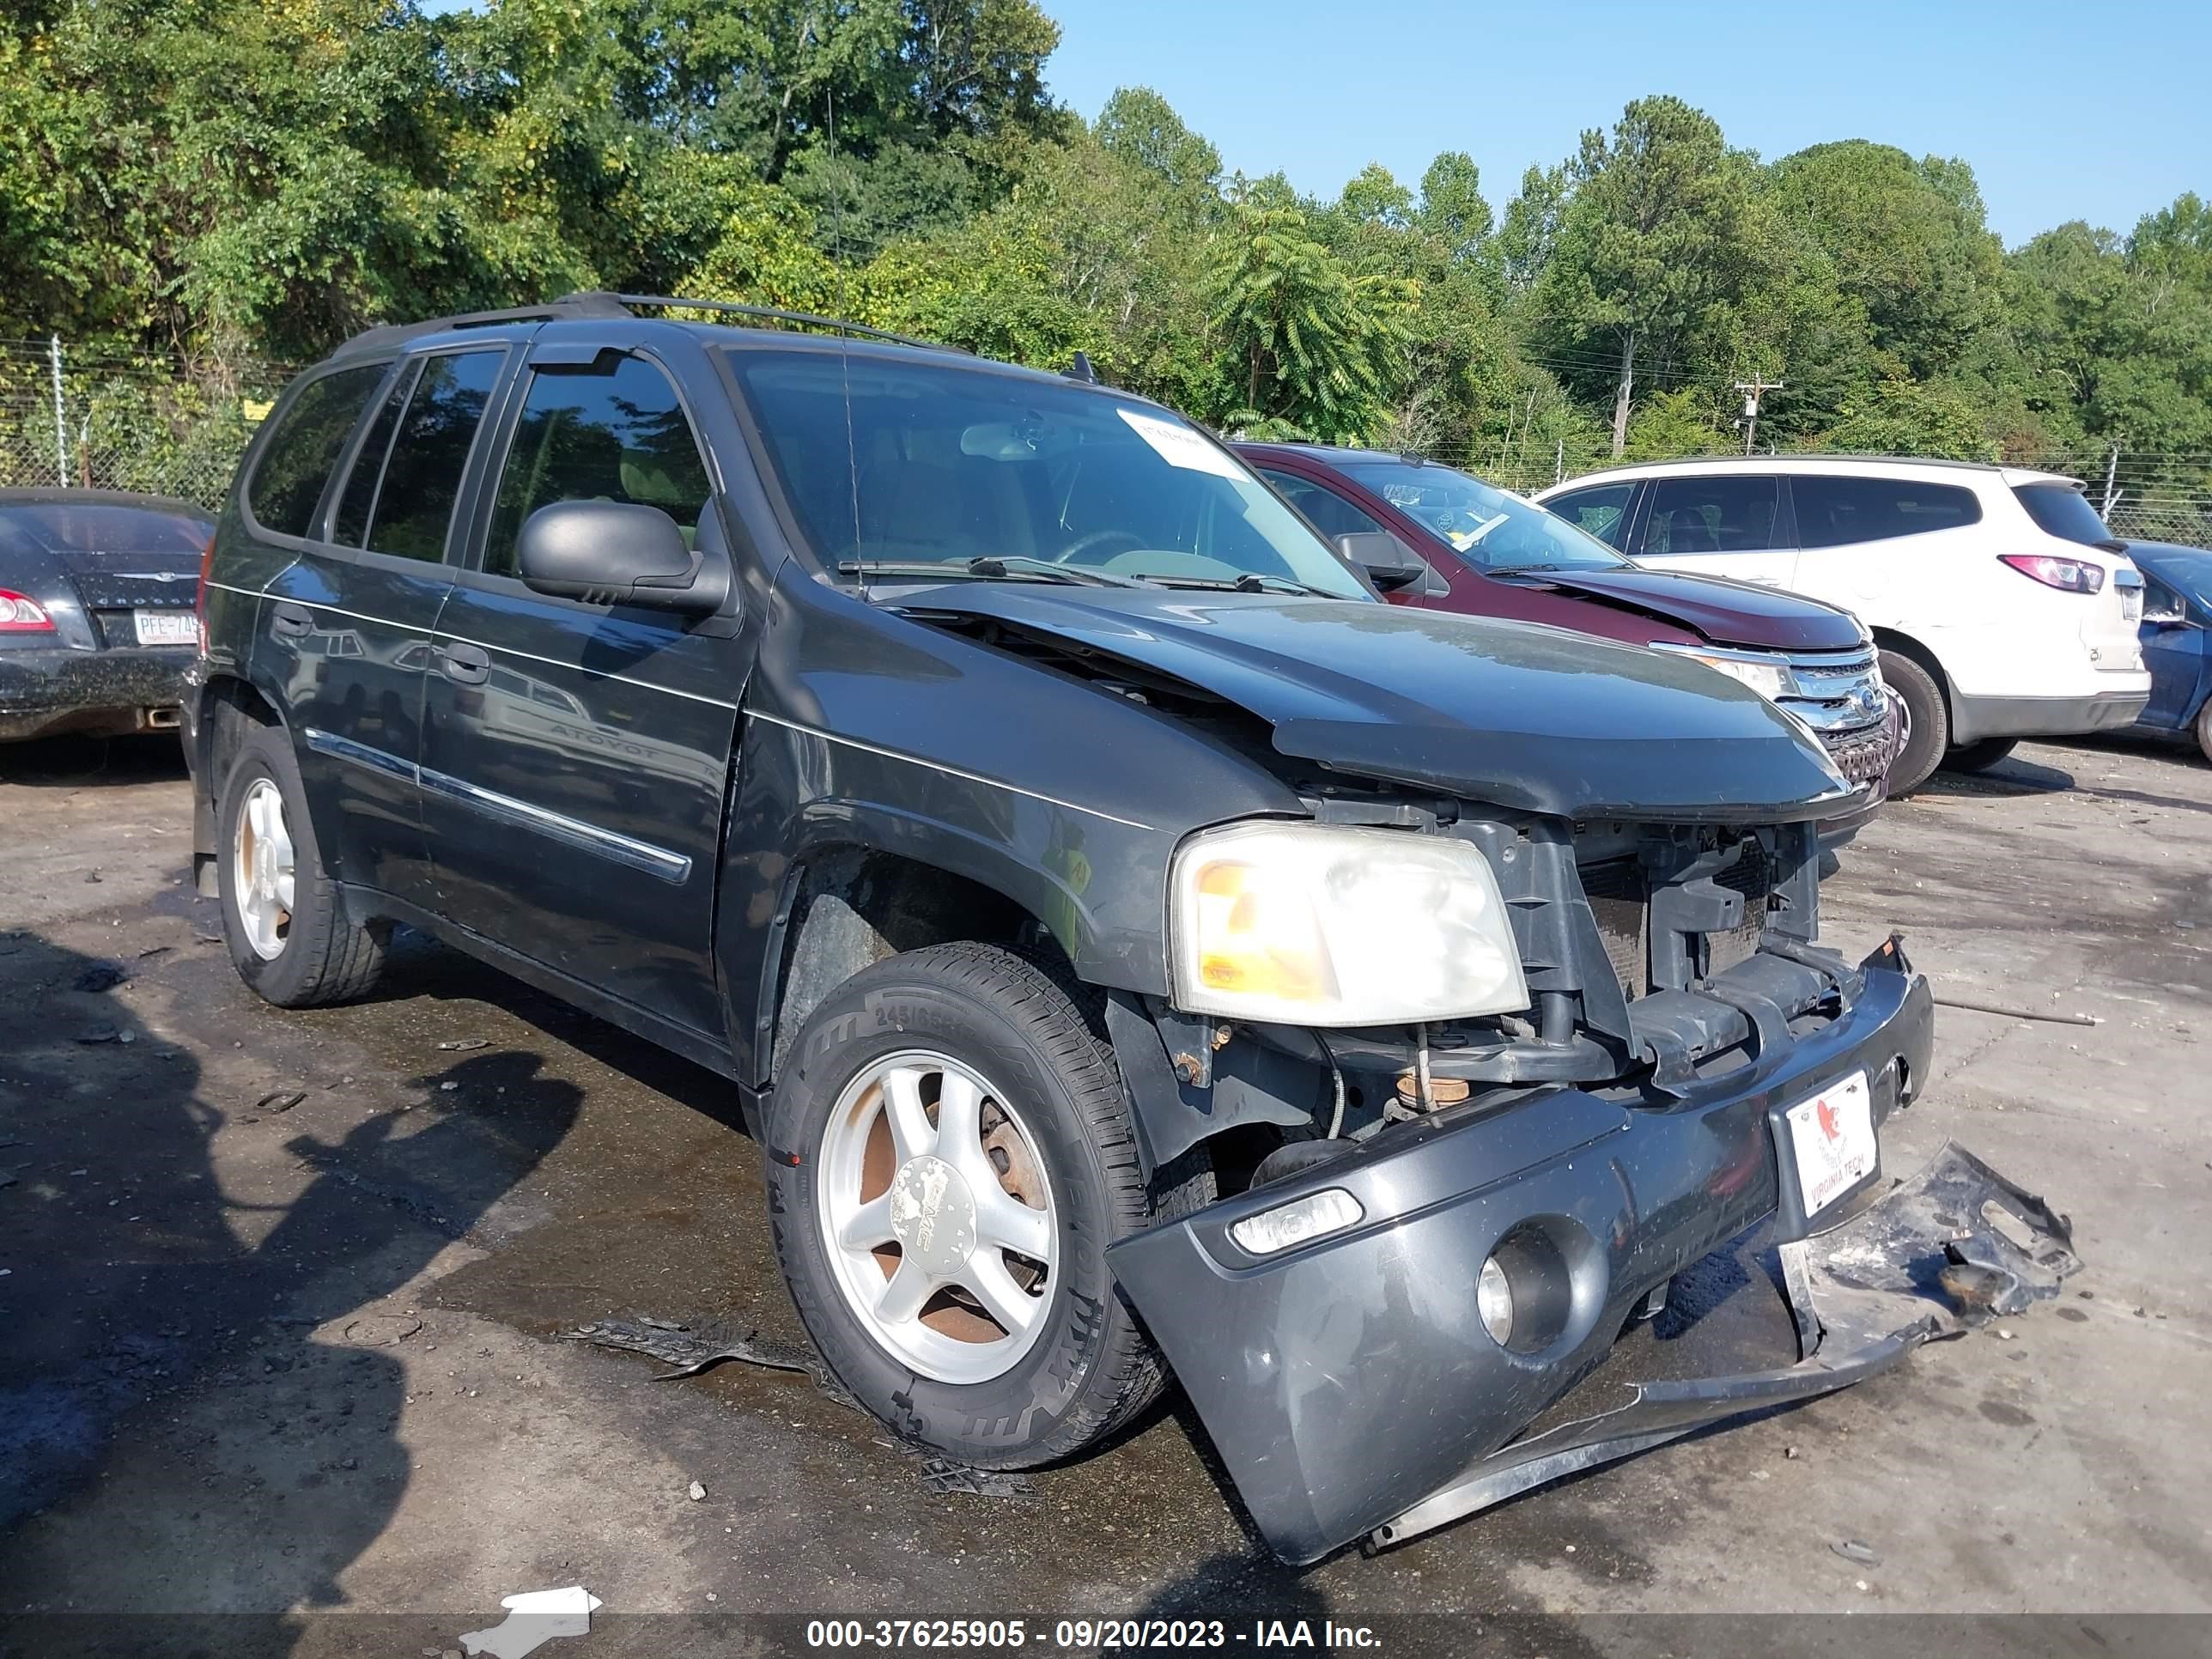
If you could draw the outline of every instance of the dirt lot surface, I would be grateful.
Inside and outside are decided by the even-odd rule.
[[[1887,1164],[1902,1174],[1951,1137],[2073,1216],[2086,1268],[2057,1303],[1946,1345],[1859,1389],[1571,1480],[1373,1559],[1347,1552],[1301,1575],[1269,1565],[1222,1493],[1195,1423],[1172,1411],[1083,1465],[1042,1473],[1029,1500],[933,1492],[914,1461],[799,1376],[729,1364],[697,1379],[657,1382],[653,1361],[556,1339],[579,1322],[629,1313],[799,1334],[766,1248],[756,1151],[715,1078],[427,943],[410,945],[368,1004],[292,1015],[258,1004],[229,969],[213,903],[190,896],[187,786],[172,746],[0,750],[0,1614],[262,1614],[254,1643],[272,1651],[440,1654],[499,1617],[503,1595],[582,1583],[615,1615],[1110,1613],[1254,1609],[1341,1623],[1421,1611],[1478,1614],[1553,1656],[1620,1646],[1574,1615],[1637,1611],[2067,1613],[2068,1652],[2129,1645],[2079,1638],[2087,1614],[2212,1612],[2212,769],[2178,750],[2032,744],[1984,779],[1943,778],[1868,830],[1827,884],[1826,939],[1860,954],[1895,927],[1946,994],[2100,1019],[2083,1026],[1941,1009],[1936,1070],[1921,1103],[1892,1127]],[[218,1619],[195,1639],[209,1653],[250,1645]],[[611,1651],[598,1632],[547,1653]]]

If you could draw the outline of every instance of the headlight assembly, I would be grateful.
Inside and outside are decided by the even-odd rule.
[[[1186,1011],[1268,1022],[1339,1028],[1448,1019],[1526,1008],[1529,1000],[1510,926],[1487,860],[1468,842],[1401,831],[1289,823],[1254,823],[1195,836],[1178,850],[1170,876],[1170,944],[1176,1003]]]
[[[1794,675],[1786,662],[1751,653],[1711,652],[1669,642],[1653,642],[1650,648],[1688,658],[1729,676],[1773,702],[1798,690]]]

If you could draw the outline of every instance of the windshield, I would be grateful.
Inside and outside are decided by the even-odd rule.
[[[70,551],[191,554],[197,559],[213,529],[209,522],[158,509],[89,502],[44,502],[0,506],[0,519],[14,519],[49,549]]]
[[[729,354],[799,528],[823,563],[844,574],[1036,580],[1155,580],[1171,585],[1300,587],[1340,599],[1370,599],[1365,589],[1270,489],[1219,445],[1170,412],[1077,386],[994,370],[825,350],[741,349]]]
[[[1629,562],[1599,540],[1534,504],[1448,467],[1390,460],[1345,463],[1345,471],[1450,545],[1469,565],[1488,571],[1626,568]]]
[[[2191,599],[2201,608],[2212,611],[2212,550],[2192,551],[2162,549],[2149,556],[2140,547],[2131,547],[2129,550],[2143,573]]]
[[[2081,489],[2067,484],[2031,484],[2014,487],[2014,494],[2037,526],[2047,534],[2078,544],[2118,550],[2119,544],[2094,507],[2087,501]]]

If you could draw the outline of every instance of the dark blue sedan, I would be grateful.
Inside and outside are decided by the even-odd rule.
[[[2139,727],[2191,738],[2208,759],[2212,759],[2212,550],[2166,544],[2132,541],[2126,549],[2145,578],[2146,590],[2140,635],[2142,654],[2154,679],[2150,697],[2137,722]]]

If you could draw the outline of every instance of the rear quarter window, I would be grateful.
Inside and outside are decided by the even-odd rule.
[[[1972,490],[1962,487],[1879,477],[1797,474],[1790,481],[1802,548],[1822,548],[1893,538],[1972,525],[1983,518],[1979,501]]]
[[[2095,508],[2087,502],[2081,490],[2070,485],[2057,483],[2015,485],[2014,493],[2035,524],[2047,534],[2081,544],[2096,546],[2115,544],[2116,539]]]
[[[326,374],[306,386],[285,410],[256,462],[245,495],[252,519],[264,530],[299,538],[311,534],[316,509],[331,473],[356,422],[386,373],[387,364],[377,363]]]

